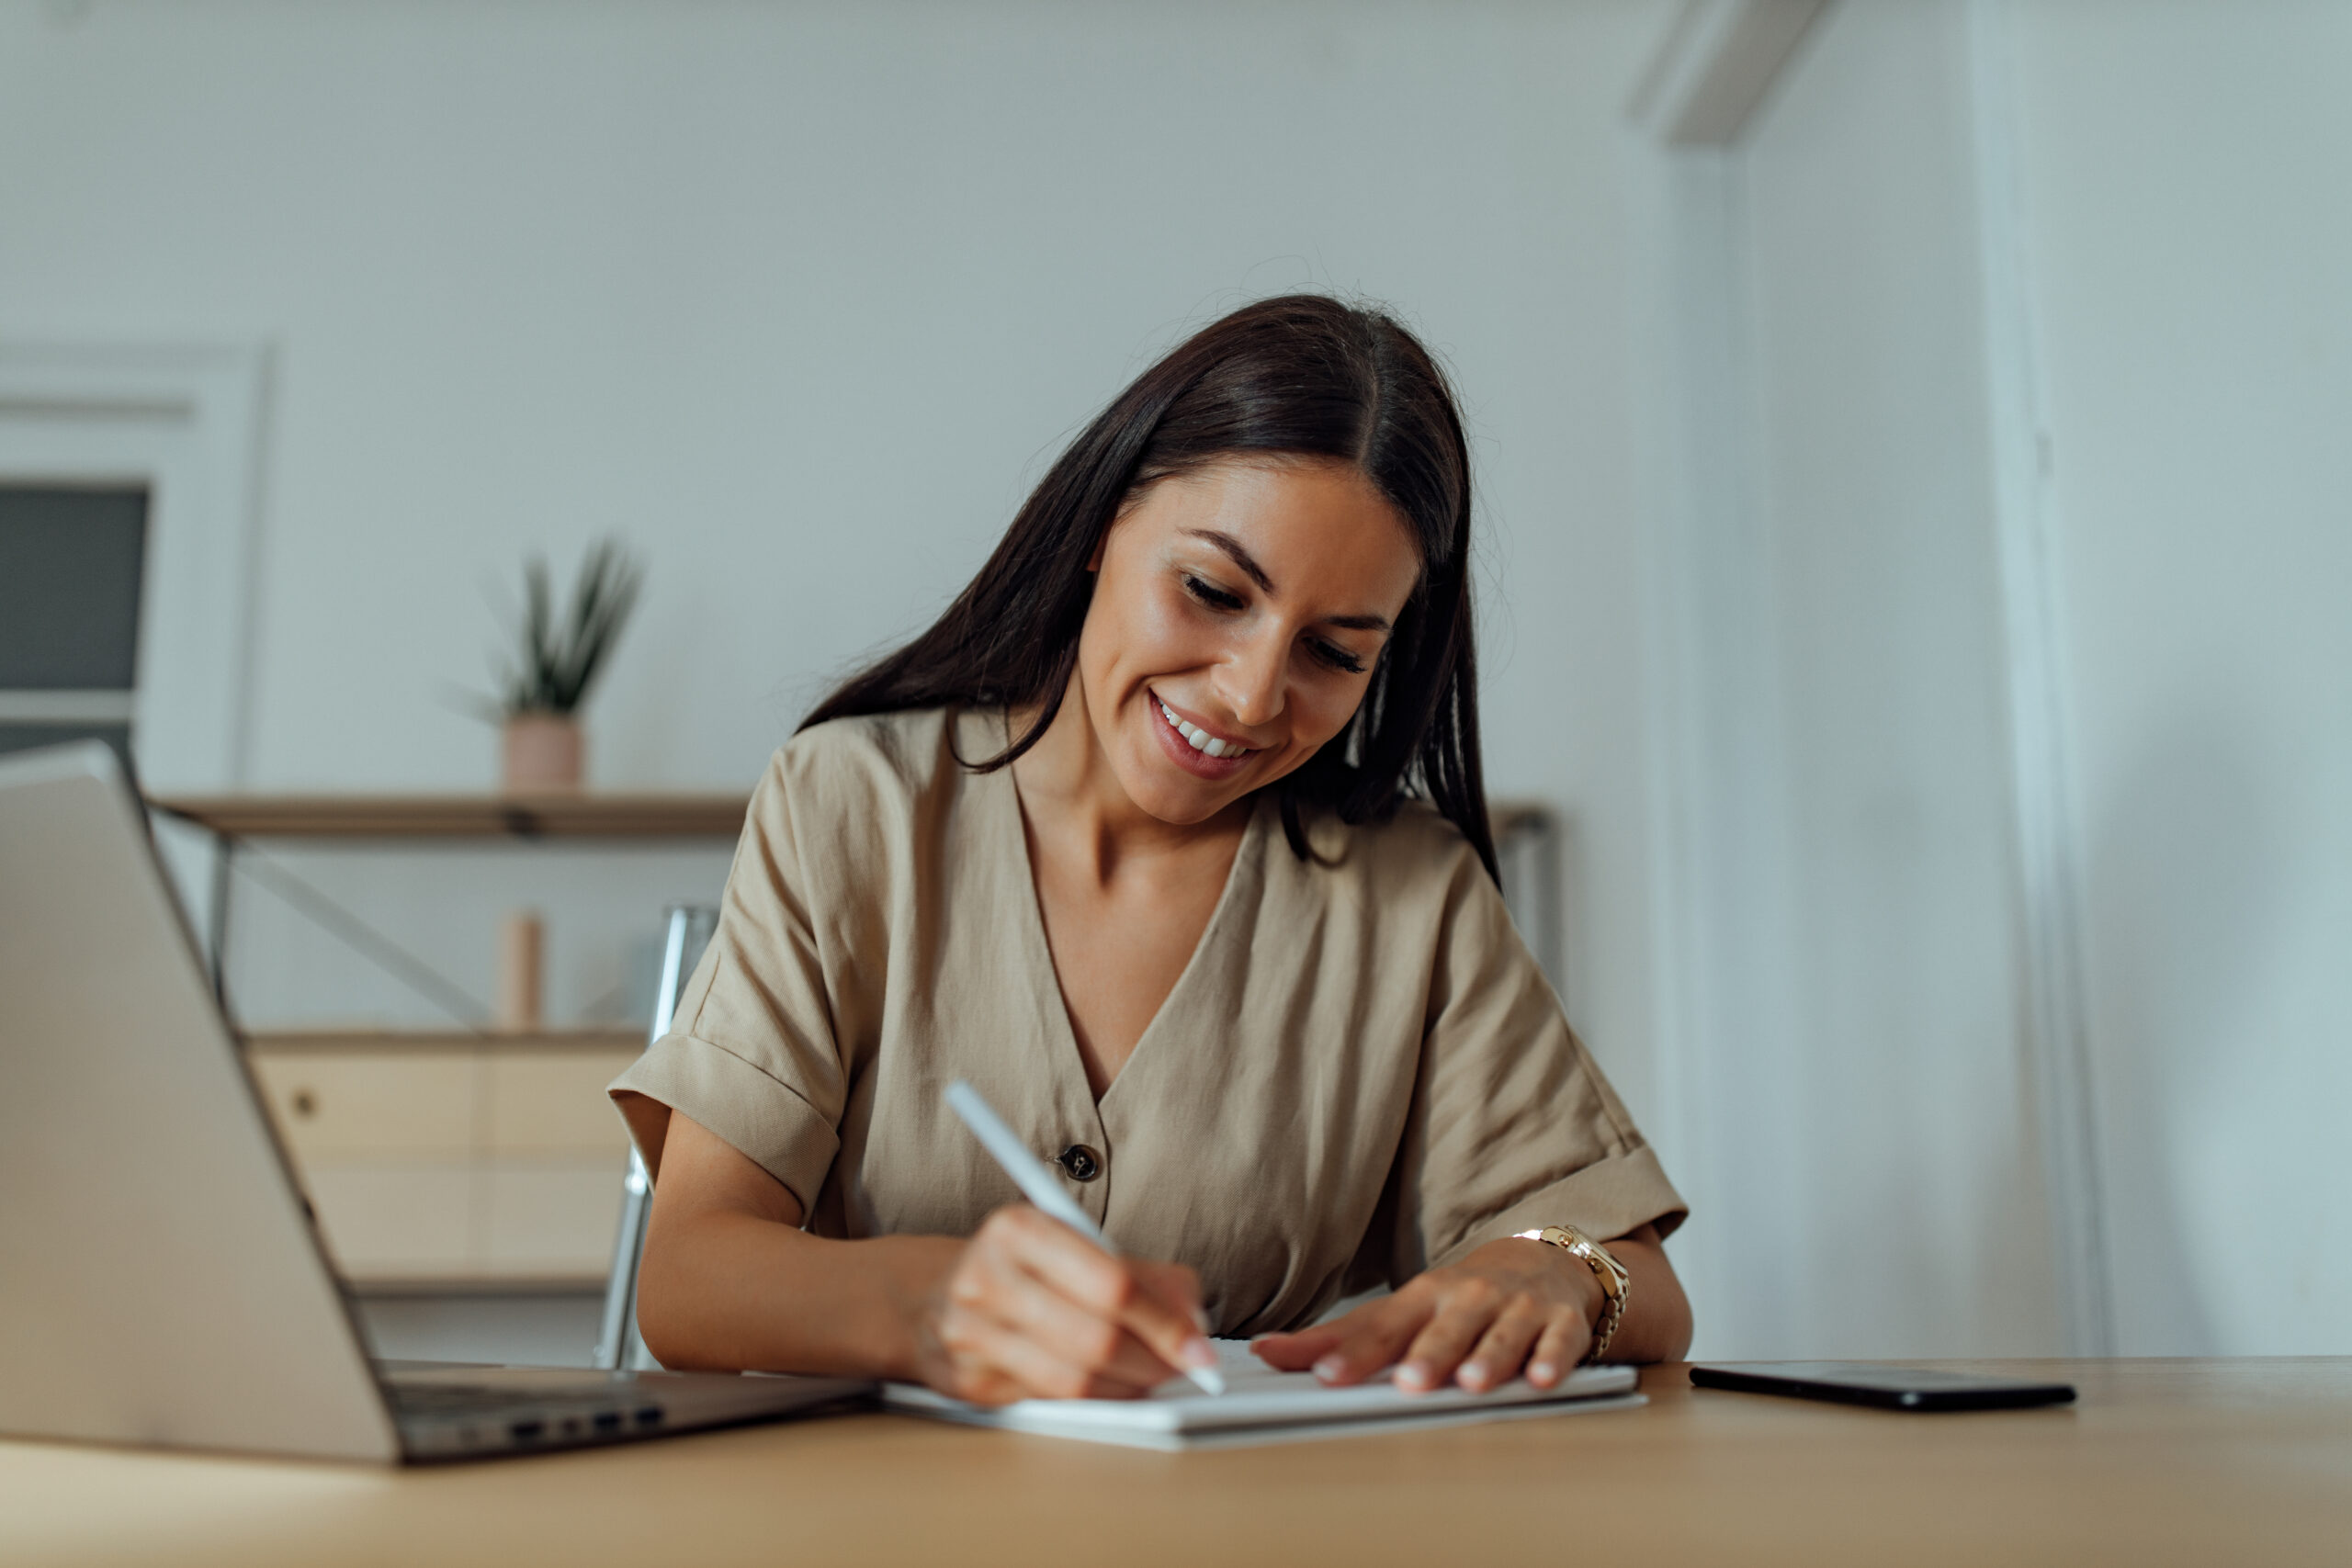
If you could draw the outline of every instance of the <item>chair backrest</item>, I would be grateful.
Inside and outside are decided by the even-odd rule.
[[[605,1369],[650,1369],[658,1365],[644,1346],[636,1324],[637,1285],[650,1207],[651,1179],[640,1155],[632,1146],[624,1180],[624,1198],[594,1365]],[[670,1032],[681,992],[715,930],[718,911],[707,906],[677,905],[665,909],[663,958],[648,1033],[649,1047]]]

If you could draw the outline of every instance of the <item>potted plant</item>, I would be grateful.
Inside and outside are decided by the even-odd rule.
[[[520,654],[501,671],[502,787],[508,795],[577,791],[583,781],[585,747],[578,714],[636,605],[641,585],[641,570],[616,540],[594,543],[583,558],[567,613],[555,613],[546,558],[535,555],[526,561],[524,615],[518,632]]]

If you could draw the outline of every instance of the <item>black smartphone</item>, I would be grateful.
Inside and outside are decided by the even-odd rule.
[[[1693,1386],[1815,1399],[1909,1411],[1983,1410],[2070,1403],[2077,1394],[2070,1384],[1872,1363],[1826,1362],[1768,1362],[1694,1365],[1689,1373]]]

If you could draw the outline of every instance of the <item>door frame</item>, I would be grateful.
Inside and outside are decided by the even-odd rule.
[[[153,346],[0,343],[0,479],[22,482],[144,484],[151,497],[131,735],[143,784],[156,791],[218,791],[245,785],[251,759],[254,632],[270,355],[263,345]]]

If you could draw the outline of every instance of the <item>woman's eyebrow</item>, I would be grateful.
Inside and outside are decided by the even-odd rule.
[[[1392,625],[1386,618],[1374,615],[1328,616],[1322,624],[1342,628],[1366,630],[1386,633],[1392,630]]]
[[[1206,529],[1185,529],[1182,533],[1212,544],[1231,558],[1237,566],[1263,591],[1271,594],[1278,592],[1270,578],[1238,539],[1220,531]],[[1394,629],[1387,619],[1376,615],[1327,616],[1322,624],[1342,628],[1366,630],[1386,633]]]
[[[1186,529],[1185,534],[1211,543],[1229,557],[1238,568],[1263,591],[1270,593],[1277,592],[1271,579],[1237,538],[1219,531],[1204,529]]]

